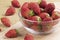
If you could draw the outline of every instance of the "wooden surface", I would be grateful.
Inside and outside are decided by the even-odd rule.
[[[45,35],[40,36],[42,35],[36,35],[34,36],[35,40],[60,40],[60,30],[58,28],[58,30],[52,33],[53,34]],[[0,18],[2,15],[3,17],[5,13],[7,8],[11,5],[11,0],[0,0]],[[17,14],[18,14],[19,10],[19,9],[16,8],[16,12],[15,15],[11,16],[5,16],[10,19],[11,23],[11,25],[12,25],[19,21],[19,18]],[[1,40],[23,40],[24,36],[20,36],[16,38],[12,38],[10,39],[11,38],[2,39],[4,38],[0,39]],[[19,4],[22,4],[27,1],[29,2],[32,1],[38,1],[36,0],[17,0],[21,3]],[[0,29],[1,27],[3,32],[6,28],[5,25],[4,27],[0,21]],[[46,0],[49,2],[60,2],[60,0]],[[58,4],[59,8],[60,6],[59,7],[60,4]]]

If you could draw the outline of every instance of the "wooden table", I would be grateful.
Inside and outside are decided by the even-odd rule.
[[[37,35],[33,38],[35,38],[35,40],[60,40],[60,29],[58,27],[57,31],[56,31],[51,34],[47,35],[43,35],[41,36],[42,35]],[[0,16],[4,16],[5,13],[7,8],[11,5],[11,0],[0,0]],[[12,25],[19,21],[19,18],[17,14],[18,14],[19,10],[19,9],[16,8],[16,12],[15,15],[11,16],[5,16],[10,19]],[[20,36],[16,38],[12,38],[0,39],[1,40],[23,40],[24,36]],[[36,0],[17,0],[21,3],[19,4],[22,4],[27,1],[29,2],[32,1],[38,1]],[[1,21],[0,24],[0,29],[1,27],[3,32],[6,28],[4,25],[2,25]],[[60,0],[47,0],[48,2],[60,2]],[[59,3],[58,3],[58,7],[60,7],[59,5],[60,5]]]

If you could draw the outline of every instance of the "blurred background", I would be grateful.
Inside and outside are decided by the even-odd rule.
[[[46,0],[49,2],[60,2],[60,0]]]

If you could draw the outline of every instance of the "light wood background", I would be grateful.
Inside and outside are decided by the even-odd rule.
[[[39,35],[38,37],[36,34],[35,39],[36,40],[60,40],[60,30],[58,31],[57,31],[49,35],[46,35],[44,36],[45,35],[41,36]],[[3,17],[7,9],[11,4],[11,0],[0,0],[0,18],[2,15]],[[10,19],[12,25],[19,21],[19,18],[17,14],[18,14],[19,11],[20,10],[16,8],[16,12],[15,15],[11,16],[5,16]],[[21,36],[16,38],[12,38],[10,39],[11,38],[1,39],[0,40],[23,40],[24,36]],[[17,0],[21,3],[19,4],[22,4],[27,1],[29,2],[34,1],[38,1],[36,0]],[[0,24],[0,29],[1,27],[3,32],[6,28],[4,25],[2,25],[1,21]],[[47,0],[47,2],[60,2],[60,0]]]

